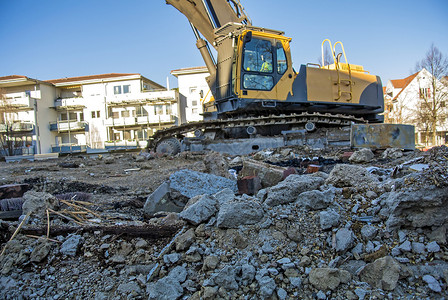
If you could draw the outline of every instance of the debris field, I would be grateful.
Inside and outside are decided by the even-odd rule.
[[[145,153],[117,153],[106,155],[68,156],[46,161],[6,163],[0,161],[0,245],[0,299],[310,299],[447,299],[448,278],[447,222],[448,214],[448,147],[443,146],[424,151],[349,149],[312,150],[304,146],[265,150],[247,156],[228,156],[213,152],[200,153],[186,152],[173,157],[161,157]]]

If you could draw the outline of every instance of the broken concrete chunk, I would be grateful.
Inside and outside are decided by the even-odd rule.
[[[169,276],[167,276],[154,283],[150,283],[147,288],[149,295],[149,299],[154,300],[168,300],[179,299],[183,294],[183,289],[179,281]]]
[[[219,257],[215,255],[210,255],[205,258],[204,261],[202,269],[204,271],[212,270],[216,269],[219,263]]]
[[[379,214],[387,218],[386,225],[388,230],[390,231],[404,227],[409,227],[418,228],[435,226],[436,227],[446,224],[448,220],[448,188],[438,188],[431,186],[417,190],[407,190],[400,192],[393,192],[389,193],[388,197],[383,198],[381,204],[383,207]]]
[[[440,250],[440,246],[436,243],[438,242],[435,241],[428,243],[426,246],[427,251],[433,253],[441,251]]]
[[[243,159],[243,168],[240,174],[241,177],[252,176],[258,176],[260,180],[263,187],[268,187],[273,186],[279,183],[283,178],[283,174],[286,168],[275,166],[270,164],[249,159]]]
[[[22,213],[25,215],[31,213],[35,215],[42,218],[46,216],[46,209],[53,209],[58,202],[56,198],[52,195],[48,193],[32,191],[27,191],[23,197],[24,201],[22,207]]]
[[[376,236],[378,232],[378,230],[375,226],[369,225],[364,225],[361,230],[361,234],[363,239],[366,241],[373,240]]]
[[[234,191],[228,188],[226,188],[213,195],[217,201],[218,202],[218,206],[220,207],[225,203],[229,201],[231,201],[235,199]]]
[[[318,289],[323,290],[333,290],[337,288],[341,283],[348,283],[351,279],[351,274],[347,271],[334,268],[317,268],[310,271],[309,278],[310,283]]]
[[[30,261],[32,262],[39,263],[43,261],[48,255],[51,249],[51,246],[49,242],[45,240],[42,240],[33,250],[30,256]]]
[[[439,293],[442,291],[441,287],[439,283],[433,276],[429,275],[425,275],[421,278],[428,284],[428,287],[433,291]]]
[[[212,216],[217,212],[218,208],[217,209],[218,203],[215,197],[207,195],[204,195],[194,203],[186,208],[179,214],[180,218],[194,225],[197,225],[208,220]]]
[[[331,204],[333,203],[335,195],[334,190],[330,189],[323,192],[318,190],[308,191],[301,193],[298,197],[296,201],[297,204],[307,209],[312,210],[319,210],[327,208]]]
[[[390,291],[394,290],[397,285],[398,280],[400,276],[400,272],[401,268],[398,262],[390,256],[385,256],[387,257],[380,258],[376,260],[372,263],[367,264],[361,271],[359,275],[362,281],[369,283],[373,288],[377,288]]]
[[[369,149],[367,148],[363,148],[361,149],[356,151],[350,156],[349,161],[352,163],[365,163],[369,162],[373,160],[374,156],[373,152]]]
[[[360,190],[375,190],[379,183],[379,180],[373,175],[369,173],[367,169],[357,165],[353,165],[337,164],[331,172],[327,180],[326,179],[326,184],[331,184],[337,187],[354,187]]]
[[[170,191],[171,191],[169,182],[165,182],[159,186],[147,199],[143,208],[145,215],[152,216],[158,212],[162,211],[169,212],[181,212],[183,208],[183,203],[171,199]]]
[[[200,195],[211,195],[216,193],[224,189],[229,188],[235,193],[237,192],[237,186],[236,181],[215,175],[198,172],[186,169],[176,172],[170,176],[170,186],[172,193],[176,192],[188,198]]]
[[[298,195],[306,191],[316,190],[324,182],[323,178],[306,175],[296,175],[294,174],[289,176],[283,181],[275,186],[272,187],[267,190],[266,199],[264,203],[269,206],[275,206],[288,203],[293,202],[297,200]]]
[[[238,288],[238,284],[236,281],[236,270],[231,266],[227,266],[213,274],[214,281],[218,286],[223,287],[227,290],[237,290]]]
[[[258,281],[260,288],[259,293],[261,297],[261,299],[271,299],[272,296],[274,292],[277,287],[276,283],[275,283],[274,279],[268,276],[262,276]]]
[[[381,157],[381,158],[386,159],[397,159],[403,156],[402,150],[398,148],[387,148],[383,153]]]
[[[181,235],[176,238],[175,242],[176,246],[176,252],[183,251],[189,248],[195,240],[196,236],[195,237],[195,232],[193,228],[191,228]]]
[[[69,235],[68,239],[63,243],[60,249],[60,252],[64,255],[71,256],[75,256],[79,248],[82,241],[82,237],[79,235]]]
[[[352,247],[353,247],[355,240],[355,236],[353,232],[349,229],[345,228],[340,228],[336,233],[336,251],[340,252],[344,252],[348,250]]]
[[[320,225],[323,230],[329,229],[338,225],[339,224],[340,216],[337,212],[331,209],[328,210],[320,212],[319,216],[320,218]]]
[[[241,197],[227,202],[223,204],[218,213],[217,220],[217,226],[220,228],[236,228],[242,225],[246,225],[255,224],[259,222],[263,218],[264,214],[264,210],[259,202],[252,198],[246,197],[247,198]]]
[[[213,152],[208,153],[203,159],[204,164],[206,168],[207,173],[222,177],[228,178],[232,178],[228,171],[229,167],[229,165],[227,161],[221,153],[215,152],[211,151]]]

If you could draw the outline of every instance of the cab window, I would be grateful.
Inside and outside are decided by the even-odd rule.
[[[287,60],[285,51],[281,43],[277,43],[277,72],[282,75],[286,72],[287,68]]]
[[[245,44],[243,55],[243,67],[244,71],[243,78],[243,88],[246,89],[267,90],[271,90],[274,85],[274,80],[273,76],[267,74],[272,74],[274,69],[272,46],[270,41],[253,38]]]
[[[247,71],[268,73],[272,73],[273,58],[272,51],[272,47],[270,42],[266,40],[262,40],[255,38],[251,38],[253,39],[245,44],[244,55],[244,69]]]

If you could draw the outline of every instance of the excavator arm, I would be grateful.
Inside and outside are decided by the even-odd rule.
[[[217,36],[215,33],[215,29],[219,28],[228,23],[238,23],[246,25],[252,25],[249,17],[245,14],[244,9],[239,0],[166,0],[166,3],[173,6],[186,16],[194,28],[196,28],[208,42],[216,48],[215,44],[215,40]]]

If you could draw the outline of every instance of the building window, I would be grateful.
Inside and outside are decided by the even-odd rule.
[[[144,140],[148,138],[148,135],[146,130],[137,130],[135,133],[136,137],[140,140]]]
[[[126,94],[131,92],[130,89],[130,85],[117,85],[119,86],[114,86],[114,93],[115,95],[120,94]]]
[[[60,116],[60,121],[77,121],[78,119],[77,113],[73,112],[71,112],[67,115],[66,113],[62,113]]]
[[[148,112],[145,108],[141,106],[137,106],[136,109],[137,118],[138,117],[144,117],[148,116]]]
[[[172,109],[171,105],[166,105],[166,113],[167,115],[171,115],[172,113]]]
[[[197,108],[193,108],[192,110],[192,114],[198,114],[198,109]]]
[[[125,111],[121,111],[121,117],[127,118],[125,117],[130,117],[130,112],[127,110],[123,110]]]
[[[198,105],[198,101],[197,100],[193,100],[192,102],[192,106],[197,106]]]
[[[431,97],[431,92],[430,88],[420,88],[419,91],[420,98],[425,99],[427,99]]]
[[[118,119],[119,117],[119,112],[115,111],[113,112],[112,113],[112,118],[114,119]]]
[[[100,111],[92,111],[91,114],[92,119],[95,118],[100,118]]]
[[[196,93],[197,89],[197,87],[190,87],[189,89],[189,93],[192,94]]]
[[[155,111],[155,115],[163,115],[163,105],[155,105],[154,107]]]

